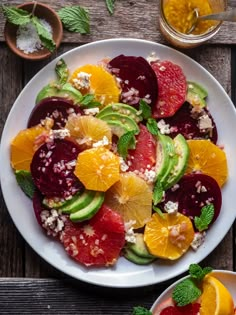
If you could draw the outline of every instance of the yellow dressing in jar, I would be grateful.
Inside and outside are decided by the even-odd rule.
[[[204,15],[210,14],[214,13],[208,0],[167,0],[163,2],[163,9],[165,18],[168,24],[177,31],[184,34],[188,34],[188,32],[191,28],[195,19],[194,9],[198,9],[199,16]],[[210,21],[203,21],[199,20],[195,28],[191,33],[195,35],[200,35],[205,33],[209,31],[209,29],[217,25],[219,22],[208,20]]]

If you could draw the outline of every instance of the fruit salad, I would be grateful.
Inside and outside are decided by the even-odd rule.
[[[218,145],[217,127],[207,105],[209,94],[199,82],[188,81],[181,67],[170,60],[161,60],[153,56],[146,59],[142,57],[120,55],[113,58],[105,58],[97,64],[86,64],[69,71],[64,60],[60,58],[55,67],[57,79],[47,83],[35,96],[35,105],[29,116],[27,126],[12,139],[10,147],[10,161],[18,184],[22,190],[32,201],[32,210],[38,223],[46,234],[61,243],[68,255],[82,265],[100,267],[114,265],[121,256],[135,264],[143,265],[152,263],[158,259],[169,260],[177,260],[188,251],[196,251],[207,236],[207,232],[219,215],[222,202],[221,190],[227,180],[228,172],[226,155],[223,148]]]

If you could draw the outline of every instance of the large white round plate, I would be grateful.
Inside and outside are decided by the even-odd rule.
[[[60,244],[44,235],[34,216],[31,202],[24,194],[17,185],[9,161],[9,151],[11,139],[22,129],[26,128],[27,121],[35,102],[35,98],[39,90],[55,78],[54,68],[59,58],[52,61],[35,76],[25,87],[15,102],[6,122],[2,137],[0,156],[2,190],[8,210],[16,226],[24,238],[37,253],[49,263],[63,272],[73,277],[94,284],[115,287],[135,287],[159,283],[177,276],[186,271],[192,262],[200,262],[219,244],[235,220],[235,208],[236,166],[235,159],[236,155],[235,136],[234,128],[236,121],[236,114],[233,104],[219,83],[200,65],[185,55],[165,46],[151,42],[134,39],[115,39],[91,43],[72,50],[62,55],[71,71],[78,67],[87,63],[95,63],[105,57],[113,57],[121,54],[148,57],[153,51],[162,59],[168,59],[181,66],[188,80],[196,81],[205,86],[209,93],[209,107],[218,127],[219,135],[219,143],[224,145],[228,159],[229,179],[223,190],[223,206],[220,216],[209,231],[205,242],[197,252],[189,251],[182,259],[172,262],[160,260],[148,266],[139,266],[131,263],[121,258],[113,268],[88,269],[79,265],[69,258]]]
[[[236,304],[236,285],[235,287],[236,281],[236,272],[219,270],[215,270],[212,272],[212,276],[216,277],[219,281],[221,281],[224,285],[229,291],[233,298],[235,306]],[[177,284],[188,277],[189,276],[183,277],[185,278],[180,279],[167,288],[157,299],[154,303],[151,308],[151,312],[154,312],[153,314],[155,315],[154,311],[156,307],[167,299],[171,297],[173,290]]]

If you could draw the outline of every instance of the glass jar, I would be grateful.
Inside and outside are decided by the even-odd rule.
[[[174,46],[181,48],[192,48],[200,45],[208,40],[214,36],[219,30],[222,23],[221,21],[212,21],[208,20],[198,22],[194,31],[189,33],[193,20],[194,14],[194,9],[198,10],[199,16],[203,15],[215,13],[225,11],[227,7],[227,0],[160,0],[160,16],[159,20],[160,24],[160,29],[165,38]]]

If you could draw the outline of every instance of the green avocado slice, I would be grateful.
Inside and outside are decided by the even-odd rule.
[[[128,260],[136,264],[141,265],[146,265],[151,263],[157,258],[155,257],[151,257],[153,258],[148,257],[144,257],[136,255],[133,251],[128,248],[124,248],[123,253],[124,257]]]
[[[59,208],[63,213],[67,213],[70,214],[76,212],[81,209],[82,209],[91,203],[96,193],[95,191],[90,190],[86,190],[80,195],[76,197],[78,198],[72,198],[70,203],[68,203]]]
[[[187,92],[186,101],[192,105],[193,106],[197,106],[204,107],[206,106],[206,102],[205,99],[208,95],[208,93],[204,87],[197,83],[192,81],[188,81],[187,84]]]
[[[135,243],[127,243],[127,248],[132,251],[132,252],[138,256],[145,258],[148,258],[155,259],[156,257],[149,253],[149,252],[144,241],[144,238],[142,233],[135,233],[136,241]]]

